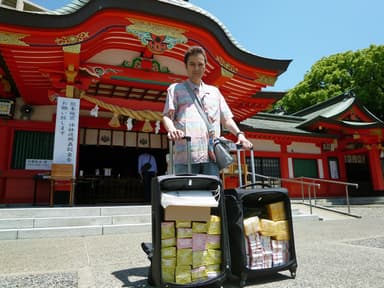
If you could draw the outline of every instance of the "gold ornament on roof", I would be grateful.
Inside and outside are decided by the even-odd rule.
[[[89,32],[81,32],[75,35],[63,36],[59,38],[56,38],[55,42],[57,43],[55,44],[62,46],[66,45],[70,45],[77,44],[82,42],[86,39],[89,38]]]
[[[81,44],[74,44],[76,45],[63,46],[63,48],[62,48],[64,52],[68,53],[79,54],[81,51]]]
[[[233,73],[237,73],[238,72],[238,68],[231,64],[227,62],[220,56],[216,56],[216,58],[217,62],[221,65],[220,66]]]
[[[21,40],[21,39],[26,37],[30,35],[26,34],[14,33],[4,31],[0,31],[0,44],[12,45],[23,46],[29,46],[29,44],[28,44]]]
[[[149,22],[132,18],[128,18],[129,21],[133,23],[133,24],[127,26],[125,31],[136,36],[140,40],[142,45],[146,46],[152,53],[156,54],[160,54],[167,50],[173,49],[177,44],[183,43],[187,43],[187,37],[182,34],[186,32],[185,30],[157,23]]]
[[[270,76],[262,73],[256,73],[257,79],[255,79],[255,82],[263,84],[270,86],[274,86],[275,83],[277,79],[278,78],[274,76]]]

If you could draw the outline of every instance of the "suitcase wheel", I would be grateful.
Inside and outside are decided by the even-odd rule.
[[[296,275],[296,268],[292,268],[294,269],[290,269],[291,277],[293,279],[295,279]]]
[[[240,278],[239,287],[241,288],[245,286],[247,281],[247,274],[244,272],[242,272]]]

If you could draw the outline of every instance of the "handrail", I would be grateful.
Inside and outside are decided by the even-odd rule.
[[[299,179],[308,180],[322,182],[327,183],[331,183],[336,184],[345,185],[346,203],[347,203],[348,213],[351,213],[350,210],[349,195],[348,186],[353,186],[356,188],[358,188],[358,184],[356,183],[347,182],[341,181],[332,180],[316,178],[307,177],[301,176],[302,177],[298,177],[295,179]],[[315,202],[316,205],[316,194],[314,194]]]
[[[255,176],[263,178],[275,180],[279,181],[281,180],[287,182],[297,183],[301,183],[304,181],[300,181],[290,178],[280,178],[271,176],[267,176],[260,174],[254,173]],[[303,183],[312,186],[317,186],[315,187],[320,188],[320,184],[316,183],[311,183],[305,182]],[[248,174],[253,174],[250,172],[248,172]]]
[[[269,176],[267,176],[255,173],[251,173],[255,176],[262,177],[260,178],[265,178],[269,180],[276,180],[280,182],[283,181],[288,182],[301,184],[301,188],[303,203],[304,201],[304,189],[303,185],[307,185],[308,187],[308,198],[310,205],[310,214],[312,214],[312,210],[311,193],[311,189],[312,187],[314,191],[314,195],[316,195],[316,188],[319,189],[320,189],[320,184],[318,183],[313,183],[302,181],[297,180],[290,178],[281,178]],[[251,174],[249,171],[248,174]]]

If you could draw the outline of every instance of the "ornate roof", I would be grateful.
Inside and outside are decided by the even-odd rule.
[[[26,103],[34,105],[44,105],[51,104],[56,95],[68,93],[69,85],[74,97],[85,95],[116,109],[117,106],[133,109],[144,108],[158,112],[162,109],[168,85],[186,78],[183,56],[190,45],[201,45],[206,49],[208,58],[207,71],[203,80],[219,87],[235,115],[235,120],[240,121],[268,108],[278,99],[276,94],[263,92],[263,97],[258,97],[263,88],[273,85],[280,74],[286,71],[291,60],[278,60],[261,57],[248,52],[237,43],[222,23],[208,12],[186,1],[174,0],[142,0],[138,1],[116,0],[77,0],[57,10],[37,13],[17,11],[0,7],[2,18],[0,25],[0,64],[13,87]],[[87,109],[95,104],[88,101],[82,101],[82,108]]]
[[[283,134],[287,139],[291,136],[312,137],[314,142],[318,138],[328,138],[332,139],[339,138],[351,138],[353,134],[357,134],[370,129],[376,129],[376,131],[370,132],[363,132],[367,138],[373,138],[374,141],[380,143],[381,139],[379,139],[384,129],[384,123],[376,117],[360,104],[358,100],[352,93],[340,95],[329,99],[320,103],[306,108],[290,115],[280,115],[261,112],[254,116],[241,122],[241,127],[245,130],[256,133]]]

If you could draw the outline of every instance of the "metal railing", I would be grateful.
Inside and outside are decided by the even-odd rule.
[[[314,213],[312,207],[316,207],[325,209],[327,208],[318,206],[316,202],[317,200],[317,196],[316,189],[320,189],[321,183],[328,183],[340,185],[344,185],[345,187],[346,203],[349,215],[356,216],[351,214],[350,204],[349,197],[349,192],[348,187],[352,186],[358,189],[358,184],[354,183],[339,181],[316,178],[305,177],[291,178],[283,178],[267,176],[255,173],[249,172],[248,171],[248,175],[252,175],[252,179],[253,183],[256,183],[256,177],[268,180],[268,186],[273,187],[281,187],[281,182],[286,182],[300,184],[301,188],[302,202],[305,203],[305,186],[307,187],[307,191],[308,205],[310,209],[310,214]],[[332,209],[326,209],[331,210],[334,212],[346,214],[344,212]],[[314,200],[314,205],[312,204],[312,200]],[[263,187],[263,181],[261,184]]]
[[[336,184],[345,186],[345,191],[346,203],[348,211],[348,213],[351,213],[350,206],[349,196],[349,192],[348,187],[352,186],[353,187],[358,188],[358,184],[357,183],[353,183],[340,181],[330,180],[317,178],[305,177],[299,177],[294,179],[300,179],[304,180],[311,181],[313,182],[306,182],[309,183],[315,183],[315,182]],[[317,194],[316,196],[316,191],[314,191],[314,198],[315,204],[316,206]],[[304,202],[304,198],[303,196],[303,200]]]
[[[255,177],[259,177],[268,180],[268,185],[271,187],[281,187],[281,183],[284,182],[300,184],[301,185],[301,189],[303,200],[304,198],[304,185],[306,185],[308,190],[308,198],[310,205],[309,204],[310,210],[310,214],[312,214],[311,193],[311,189],[315,190],[320,188],[320,184],[318,183],[313,183],[302,180],[293,179],[289,178],[283,178],[268,176],[263,175],[249,172],[248,174],[255,176],[252,179],[253,183],[256,183],[255,178]],[[275,184],[278,183],[278,185]],[[315,191],[314,194],[316,193]]]

